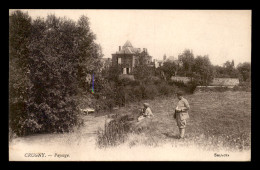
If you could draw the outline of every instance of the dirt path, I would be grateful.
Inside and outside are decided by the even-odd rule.
[[[85,153],[81,151],[87,150],[85,151],[87,152],[96,148],[96,134],[98,130],[104,128],[105,121],[109,121],[111,119],[107,119],[107,116],[102,116],[96,117],[92,115],[83,116],[84,122],[84,126],[72,133],[58,134],[42,134],[16,138],[12,140],[9,144],[9,156],[10,160],[39,160],[38,157],[25,157],[30,153],[45,153],[45,157],[40,159],[45,161],[52,160],[64,161],[69,160],[69,158],[59,157],[55,156],[55,154],[68,154],[72,157],[80,159],[81,155],[78,153]],[[53,156],[47,156],[51,154]]]

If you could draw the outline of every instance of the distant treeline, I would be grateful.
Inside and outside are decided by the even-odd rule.
[[[176,63],[168,59],[163,65],[163,66],[158,68],[158,71],[163,71],[167,79],[170,79],[170,77],[175,76],[183,76],[192,78],[198,85],[209,85],[213,79],[214,78],[239,78],[241,82],[247,82],[251,81],[251,63],[247,62],[238,64],[236,68],[234,65],[234,61],[227,61],[222,65],[224,66],[216,66],[212,65],[210,60],[208,56],[207,55],[194,57],[194,55],[191,50],[186,49],[182,54],[178,56],[179,60],[182,61],[182,66],[174,64]]]

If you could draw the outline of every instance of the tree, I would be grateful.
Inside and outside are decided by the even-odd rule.
[[[69,131],[72,127],[78,123],[78,111],[77,102],[74,97],[80,93],[79,89],[84,89],[85,77],[88,73],[96,73],[99,69],[99,59],[102,57],[100,47],[94,41],[95,37],[90,29],[87,17],[81,17],[77,23],[71,20],[64,18],[58,18],[53,15],[49,15],[46,20],[39,18],[33,21],[27,20],[28,26],[20,26],[15,18],[19,15],[19,20],[23,21],[27,16],[19,11],[11,15],[10,30],[10,45],[11,47],[10,58],[13,62],[14,57],[20,63],[24,63],[23,67],[26,71],[20,76],[28,80],[28,85],[26,85],[26,93],[22,96],[27,99],[21,107],[24,108],[19,116],[19,121],[13,121],[18,112],[15,109],[12,113],[11,121],[17,123],[17,125],[11,124],[11,128],[19,135],[25,135],[38,132],[62,132]],[[15,73],[19,71],[15,65],[12,65],[13,72],[10,72],[11,79],[14,79]],[[11,93],[15,93],[16,89],[12,89]],[[19,43],[13,43],[16,39]],[[11,100],[11,106],[14,100]],[[20,84],[16,86],[22,87]],[[18,52],[15,52],[16,47]],[[20,44],[23,42],[25,45]]]
[[[153,69],[153,68],[146,65],[137,65],[139,66],[135,67],[134,72],[133,70],[134,77],[138,80],[142,81],[147,78],[148,78],[153,75],[154,70]]]
[[[206,86],[210,84],[210,83],[213,79],[214,78],[214,74],[213,67],[208,57],[209,56],[197,56],[194,61],[194,65],[192,70],[193,72],[193,81],[197,82],[197,84],[202,85],[206,85]]]
[[[242,81],[250,81],[251,79],[251,63],[245,62],[243,63],[238,64],[237,69],[239,72],[242,78]]]
[[[21,132],[21,122],[27,118],[26,111],[27,113],[27,103],[29,99],[28,94],[28,89],[32,86],[29,78],[28,59],[29,51],[28,47],[30,43],[31,25],[31,18],[27,13],[23,13],[19,11],[16,11],[9,16],[9,124],[12,131],[19,135]]]
[[[229,77],[230,76],[226,75],[225,70],[225,68],[221,66],[215,65],[217,66],[213,66],[214,68],[214,73],[215,73],[214,77],[221,78]]]
[[[192,77],[192,68],[194,64],[194,56],[191,50],[186,49],[182,54],[178,56],[179,60],[182,61],[183,65],[182,69],[180,69],[180,73],[183,72],[185,73],[185,76],[190,77]]]
[[[160,67],[161,72],[162,71],[163,71],[167,79],[169,79],[173,76],[175,75],[177,69],[177,65],[175,63],[170,61],[166,61],[166,63],[165,61],[162,67]]]
[[[238,70],[234,67],[234,61],[230,62],[231,61],[228,61],[224,63],[223,67],[224,75],[226,75],[226,78],[239,78],[239,74]]]
[[[224,66],[214,66],[215,76],[215,77],[222,78],[239,78],[240,76],[240,74],[238,70],[236,70],[238,69],[234,67],[234,62],[232,59],[232,62],[228,61],[227,61],[222,65]]]
[[[116,66],[109,67],[109,68],[104,70],[103,75],[107,80],[111,81],[118,82],[119,75],[122,73],[122,69],[120,65],[116,65]]]
[[[81,16],[77,23],[77,30],[76,30],[78,35],[75,38],[76,47],[78,50],[77,57],[78,55],[79,66],[77,72],[78,70],[78,74],[79,86],[84,89],[85,83],[85,77],[89,74],[93,75],[94,72],[94,74],[98,73],[102,65],[101,61],[102,55],[103,57],[102,51],[100,45],[97,44],[93,41],[97,38],[96,37],[91,30],[89,24],[89,19],[85,16]]]

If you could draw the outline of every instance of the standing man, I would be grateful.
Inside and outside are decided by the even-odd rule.
[[[186,123],[186,119],[190,118],[189,117],[188,111],[190,108],[188,101],[184,98],[182,93],[180,92],[178,92],[177,95],[177,97],[179,100],[177,104],[177,106],[175,110],[174,117],[176,119],[177,125],[179,128],[180,135],[179,138],[180,139],[184,138]]]

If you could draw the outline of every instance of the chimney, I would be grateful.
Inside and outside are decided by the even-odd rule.
[[[145,52],[145,48],[143,48],[144,53]]]
[[[163,60],[166,60],[166,55],[164,55],[163,58]]]
[[[121,46],[119,46],[119,51],[121,51]]]

